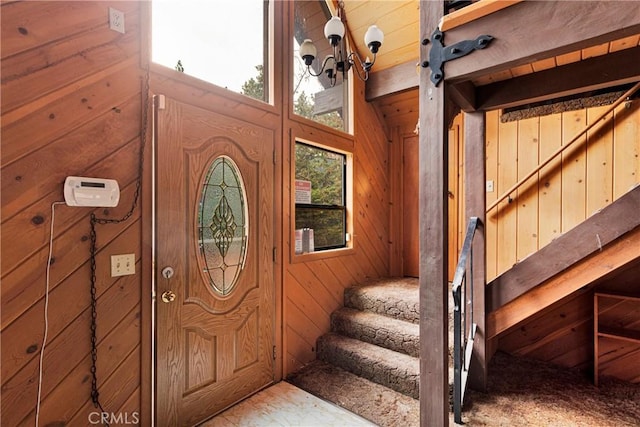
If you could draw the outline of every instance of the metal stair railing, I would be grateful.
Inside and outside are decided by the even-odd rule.
[[[472,244],[476,229],[481,225],[478,217],[471,217],[468,224],[467,230],[452,284],[452,291],[454,303],[454,378],[453,399],[454,419],[455,423],[462,423],[462,408],[470,363],[473,351],[473,345],[477,326],[474,321],[473,312],[473,253]],[[467,287],[467,271],[470,279]]]

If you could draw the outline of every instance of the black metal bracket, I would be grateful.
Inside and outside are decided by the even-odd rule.
[[[423,68],[430,67],[431,73],[430,79],[436,87],[444,78],[443,66],[445,62],[465,56],[475,50],[486,48],[494,38],[489,35],[482,35],[473,40],[464,40],[447,47],[443,46],[444,35],[440,30],[436,28],[432,35],[432,45],[429,54],[429,61],[422,63]],[[422,42],[423,46],[429,43],[429,39],[424,39]]]

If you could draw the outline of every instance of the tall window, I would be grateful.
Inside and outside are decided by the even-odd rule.
[[[308,230],[312,230],[313,242],[312,251],[331,249],[345,247],[347,234],[346,223],[346,155],[336,152],[302,143],[296,141],[295,148],[295,178],[296,182],[295,205],[295,228],[299,238],[309,236]]]
[[[218,1],[202,0],[152,0],[152,61],[200,79],[259,100],[268,101],[268,77],[265,73],[268,69],[268,34],[269,0]]]
[[[323,60],[327,55],[332,54],[332,50],[324,34],[324,25],[332,17],[325,1],[320,0],[310,1],[299,0],[294,2],[294,12],[293,67],[294,71],[293,86],[293,104],[294,113],[339,130],[346,130],[347,98],[347,81],[343,79],[342,73],[338,73],[337,79],[334,87],[332,87],[329,78],[324,74],[315,77],[306,72],[307,68],[299,54],[299,47],[306,38],[312,40],[318,50],[316,59],[311,67],[312,74],[318,74]]]

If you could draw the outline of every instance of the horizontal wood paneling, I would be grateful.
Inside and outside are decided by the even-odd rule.
[[[487,213],[488,277],[490,281],[548,243],[557,236],[566,232],[612,202],[640,182],[639,166],[640,135],[637,131],[640,120],[640,102],[636,100],[620,107],[591,132],[510,195],[509,199]],[[495,180],[494,193],[487,193],[487,203],[494,196],[500,195],[517,181],[517,177],[525,175],[563,143],[571,139],[605,110],[601,106],[515,122],[499,123],[497,113],[487,113],[487,180]]]
[[[96,2],[43,2],[17,1],[0,5],[2,43],[1,60],[2,118],[2,273],[2,425],[34,424],[38,382],[38,362],[44,331],[43,314],[52,202],[63,200],[62,187],[65,177],[71,175],[113,178],[119,182],[121,193],[119,207],[106,209],[72,208],[65,205],[56,205],[48,311],[49,326],[44,363],[40,424],[86,425],[88,413],[96,410],[91,399],[90,306],[90,212],[104,218],[120,218],[131,208],[135,192],[140,150],[144,79],[140,68],[141,40],[141,3],[112,1]],[[98,378],[101,402],[106,411],[117,413],[124,409],[132,412],[141,410],[141,297],[144,260],[143,242],[151,230],[144,231],[139,207],[128,220],[119,224],[97,225],[96,291],[97,295]],[[110,278],[110,255],[134,252],[137,260],[135,275]],[[127,25],[126,35],[108,29],[108,7],[124,11]]]

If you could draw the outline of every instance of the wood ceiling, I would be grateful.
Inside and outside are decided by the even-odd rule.
[[[370,79],[367,83],[367,99],[373,101],[387,121],[388,126],[414,127],[418,119],[418,88],[420,52],[419,0],[343,0],[343,5],[348,30],[352,37],[352,43],[362,57],[370,55],[363,41],[364,34],[369,25],[375,24],[383,30],[385,37]],[[590,60],[594,62],[593,58],[627,50],[627,58],[640,51],[640,31],[635,30],[632,34],[602,43],[598,43],[552,56],[531,59],[526,62],[493,72],[482,73],[467,80],[474,88],[486,86],[488,90],[498,83],[571,64]],[[441,23],[441,27],[450,30],[469,21],[481,18],[485,15],[520,2],[520,0],[501,1],[491,0],[482,0],[466,8],[454,12],[446,16]],[[600,13],[604,15],[609,5],[601,3],[595,6],[601,8]],[[382,86],[379,81],[385,82],[385,90],[375,89]],[[389,80],[394,80],[396,84],[389,84]],[[637,13],[635,8],[628,13]],[[561,25],[556,31],[561,30]]]

